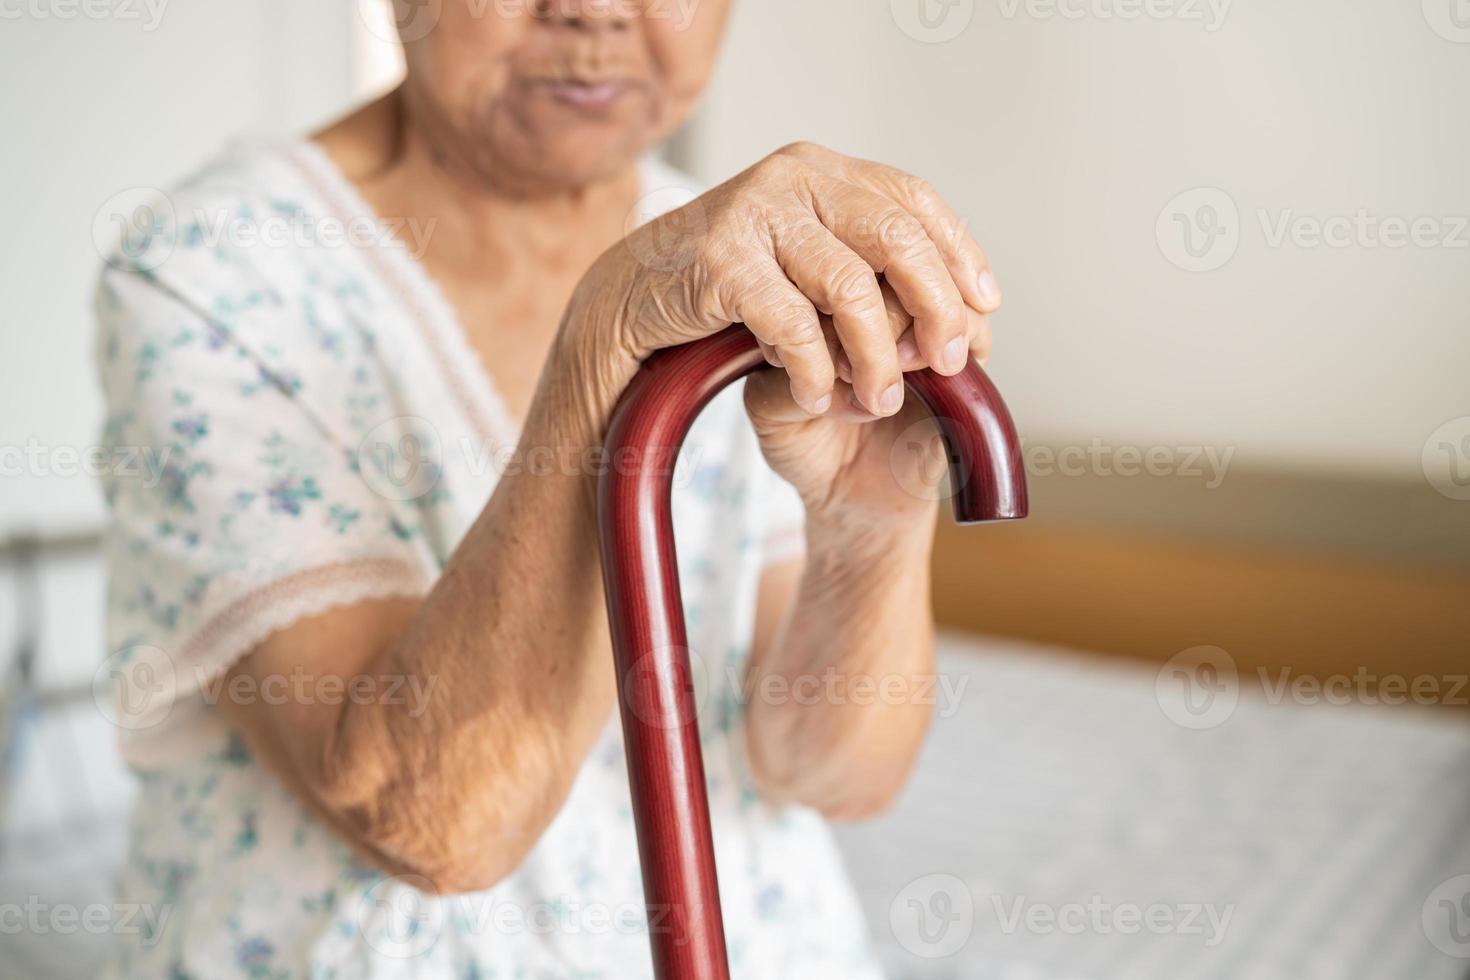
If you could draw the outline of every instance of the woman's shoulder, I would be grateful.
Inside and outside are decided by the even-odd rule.
[[[304,242],[311,229],[300,227],[323,218],[321,198],[297,161],[303,153],[299,143],[242,141],[229,144],[179,180],[164,188],[138,187],[116,196],[97,226],[106,266],[126,272],[157,271],[176,263],[183,265],[191,256],[262,255]]]
[[[229,148],[174,186],[139,205],[127,217],[99,275],[94,298],[94,357],[113,418],[125,419],[142,405],[170,405],[181,397],[197,403],[272,389],[290,396],[317,422],[334,429],[359,388],[373,383],[377,346],[396,321],[384,287],[352,242],[333,236],[333,213],[294,158],[295,146],[254,144]]]
[[[371,270],[363,265],[357,246],[381,230],[369,214],[343,218],[311,172],[308,147],[301,141],[272,143],[253,141],[232,144],[168,189],[141,188],[120,197],[117,213],[110,216],[111,242],[105,243],[95,302],[102,334],[172,331],[181,319],[259,340],[266,346],[289,348],[311,343],[311,321],[328,319],[350,305],[369,305],[374,294]]]
[[[105,276],[110,271],[161,279],[177,285],[186,280],[216,281],[249,274],[281,287],[307,277],[308,270],[351,266],[358,251],[393,241],[393,232],[359,201],[346,196],[332,177],[324,154],[306,139],[276,141],[245,140],[232,143],[168,188],[139,187],[118,196],[97,224]]]

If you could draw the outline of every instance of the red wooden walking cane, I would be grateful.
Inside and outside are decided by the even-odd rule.
[[[600,545],[655,974],[661,980],[727,980],[728,969],[684,619],[676,566],[670,499],[675,464],[683,440],[700,410],[725,386],[765,364],[755,339],[741,324],[699,341],[651,356],[625,392],[612,418],[605,445],[607,465],[599,484]],[[1028,506],[1020,443],[1003,400],[981,369],[972,361],[961,374],[947,378],[926,369],[905,375],[908,390],[924,402],[937,420],[948,452],[955,519],[963,524],[1025,517]]]

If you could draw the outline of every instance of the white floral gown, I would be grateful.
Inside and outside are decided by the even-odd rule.
[[[411,253],[428,229],[379,221],[314,143],[237,146],[171,194],[104,269],[97,296],[99,365],[107,401],[106,442],[134,452],[105,482],[114,524],[108,538],[110,668],[120,680],[120,747],[141,783],[118,900],[148,906],[159,927],[119,936],[109,978],[638,978],[651,973],[620,729],[615,718],[581,770],[565,806],[518,871],[489,891],[433,898],[366,865],[273,778],[222,720],[200,687],[271,632],[331,607],[378,597],[423,594],[489,495],[517,440],[514,426],[452,312]],[[875,976],[862,917],[827,828],[814,812],[766,805],[753,791],[741,734],[743,714],[734,680],[747,653],[760,567],[800,548],[800,506],[791,490],[765,467],[734,388],[708,407],[691,433],[674,497],[680,569],[692,648],[704,670],[701,725],[732,971],[749,979]],[[652,162],[644,166],[646,201],[677,202],[690,182]],[[380,696],[433,696],[430,690],[380,690]]]

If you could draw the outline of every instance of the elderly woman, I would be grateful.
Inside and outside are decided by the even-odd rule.
[[[152,926],[120,942],[110,973],[120,977],[641,977],[651,969],[595,538],[593,457],[619,395],[648,354],[742,323],[760,340],[771,367],[707,408],[690,437],[674,503],[691,646],[702,669],[701,723],[732,970],[749,978],[873,975],[862,918],[823,819],[856,819],[883,809],[903,784],[929,719],[924,697],[847,697],[853,679],[898,680],[882,690],[921,692],[932,665],[927,563],[934,520],[933,461],[910,449],[923,412],[905,404],[900,372],[924,366],[952,375],[986,350],[999,292],[982,253],[952,211],[917,177],[807,144],[783,148],[707,194],[643,155],[687,117],[710,73],[728,3],[702,0],[687,23],[658,15],[668,6],[559,1],[531,9],[446,0],[434,30],[406,42],[407,78],[397,90],[302,142],[234,148],[170,195],[168,211],[104,271],[97,304],[110,442],[156,451],[162,479],[112,477],[110,637],[122,686],[123,751],[142,779],[121,898],[142,905]],[[685,206],[638,226],[666,200]]]

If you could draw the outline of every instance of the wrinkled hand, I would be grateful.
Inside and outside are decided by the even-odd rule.
[[[777,371],[759,371],[746,382],[745,405],[769,464],[800,492],[807,507],[809,523],[828,518],[843,526],[881,527],[915,520],[929,522],[948,463],[937,426],[923,405],[910,398],[896,416],[878,417],[867,411],[852,394],[849,371],[839,351],[837,395],[827,413],[811,416],[796,403],[783,376]],[[887,285],[883,286],[891,332],[896,338],[901,370],[908,371],[928,366],[914,345],[911,318]],[[969,309],[968,351],[983,362],[988,356],[991,339],[986,317]]]
[[[747,384],[747,405],[771,465],[801,491],[810,511],[901,517],[927,510],[927,501],[902,488],[910,477],[929,478],[932,450],[893,452],[894,440],[924,416],[921,406],[905,410],[902,372],[926,366],[948,376],[961,371],[971,356],[986,357],[991,339],[986,315],[999,307],[1000,295],[986,258],[953,210],[923,180],[890,167],[848,157],[811,144],[795,144],[778,151],[721,186],[640,228],[602,256],[579,285],[568,312],[568,323],[580,325],[635,366],[655,350],[697,340],[741,321],[756,336],[769,363],[785,372],[763,372]],[[897,459],[907,459],[914,472],[893,472]]]

